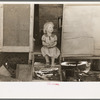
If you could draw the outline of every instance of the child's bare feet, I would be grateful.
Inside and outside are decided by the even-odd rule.
[[[55,65],[55,63],[53,63],[52,62],[51,67],[54,67]]]
[[[50,67],[50,63],[48,62],[47,61],[45,67]]]
[[[51,60],[51,66],[54,67],[55,65],[55,58],[52,57]]]

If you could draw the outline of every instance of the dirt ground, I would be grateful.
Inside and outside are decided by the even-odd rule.
[[[13,82],[14,81],[18,81],[18,80],[9,76],[0,75],[0,81],[5,82],[9,82],[7,81]]]
[[[81,74],[77,76],[77,73],[73,73],[73,71],[72,71],[66,70],[68,71],[64,70],[64,73],[62,70],[62,76],[63,80],[62,81],[65,82],[69,81],[70,83],[70,81],[73,82],[81,81],[84,82],[90,82],[95,81],[95,82],[99,81],[100,83],[100,71],[90,71],[86,74]],[[37,69],[40,71],[36,71],[35,76],[31,81],[33,82],[37,82],[52,81],[61,81],[60,79],[59,73],[57,69],[56,71],[54,67],[54,70],[52,67],[52,71],[50,68],[46,68],[46,69],[45,71],[42,67],[41,70]],[[0,71],[0,82],[25,82],[21,80],[19,80],[16,78],[11,77],[11,76],[8,72],[3,66]],[[69,71],[69,73],[67,72]]]
[[[88,76],[84,75],[86,76],[81,76],[80,79],[81,82],[100,82],[100,72],[91,72],[95,74],[87,75]],[[21,81],[15,78],[13,78],[9,76],[0,75],[0,82],[23,82],[25,81]],[[32,78],[34,79],[30,82],[38,82],[51,81],[61,81],[59,80],[48,80],[38,79]],[[74,77],[70,77],[66,80],[63,80],[63,82],[71,82],[69,81],[73,82],[77,82],[78,80],[77,81]],[[98,75],[98,73],[99,73],[99,74]]]

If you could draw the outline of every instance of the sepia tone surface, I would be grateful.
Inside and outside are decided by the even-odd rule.
[[[0,7],[0,81],[34,81],[32,82],[39,81],[74,81],[72,82],[81,81],[100,81],[100,39],[99,41],[100,35],[99,33],[100,31],[99,25],[100,15],[98,12],[100,12],[100,5],[80,5],[54,4],[1,4]],[[46,67],[45,60],[41,52],[42,42],[41,38],[44,33],[43,32],[43,25],[47,22],[53,22],[54,24],[54,30],[53,34],[57,34],[57,46],[60,50],[60,55],[55,61],[55,66],[52,66]]]

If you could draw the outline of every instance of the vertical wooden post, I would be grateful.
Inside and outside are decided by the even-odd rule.
[[[59,61],[60,67],[59,68],[60,80],[61,82],[62,80],[62,71],[61,60],[61,56],[60,54]]]
[[[32,60],[32,55],[31,54],[33,51],[33,34],[34,22],[34,5],[32,4],[30,4],[30,28],[29,41],[29,60]]]
[[[0,4],[0,51],[2,51],[3,45],[3,4]]]
[[[34,62],[32,60],[34,59],[32,55],[33,53],[33,48],[34,44],[33,37],[33,32],[34,28],[33,30],[34,26],[34,4],[30,4],[30,29],[29,42],[29,64],[31,64],[31,61]],[[35,72],[34,71],[33,69],[35,68],[33,68],[34,66],[33,62],[31,67],[33,67],[31,68],[31,72]]]

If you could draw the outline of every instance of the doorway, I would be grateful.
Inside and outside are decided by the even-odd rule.
[[[59,21],[62,21],[58,19],[62,18],[63,6],[62,4],[35,4],[34,20],[34,25],[35,23],[34,28],[34,35],[33,35],[35,39],[34,52],[41,52],[42,43],[41,38],[44,33],[43,32],[43,26],[46,22],[50,21],[54,23],[55,27],[54,25],[54,34],[56,34],[58,39],[57,42],[57,46],[60,50],[61,44],[61,26],[59,25]]]

